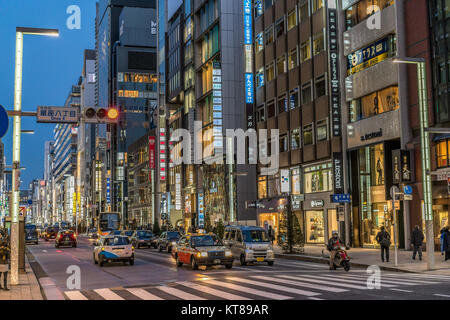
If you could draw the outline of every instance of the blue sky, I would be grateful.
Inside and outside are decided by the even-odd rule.
[[[0,104],[9,110],[13,109],[15,46],[15,26],[47,28],[56,28],[60,30],[60,36],[56,38],[26,35],[24,41],[23,87],[22,104],[24,111],[36,111],[36,105],[63,105],[72,85],[77,83],[82,70],[84,49],[95,49],[95,0],[0,0],[0,9],[1,24],[0,31],[1,46],[0,55]],[[34,118],[24,118],[22,122],[22,129],[35,129],[35,135],[22,135],[21,154],[21,165],[27,167],[21,174],[21,189],[26,189],[31,181],[35,178],[42,178],[44,165],[44,142],[52,139],[54,125],[46,124],[37,124]],[[78,5],[81,10],[81,29],[69,30],[65,24],[70,15],[65,12],[70,5]],[[8,132],[2,140],[5,145],[5,153],[7,166],[12,163],[12,118],[10,118],[10,127]]]

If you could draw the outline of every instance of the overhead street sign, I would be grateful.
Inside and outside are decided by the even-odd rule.
[[[7,112],[4,108],[4,107],[0,105],[0,138],[1,138],[7,133],[9,126],[9,120]]]
[[[349,194],[333,194],[331,197],[332,204],[333,203],[351,203],[351,195]]]
[[[79,114],[79,108],[75,107],[68,107],[46,106],[38,106],[37,113],[37,117],[36,119],[38,123],[78,123],[80,115]]]

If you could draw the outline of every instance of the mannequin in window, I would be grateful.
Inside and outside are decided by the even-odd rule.
[[[379,106],[378,95],[376,94],[374,98],[374,113],[375,115],[379,114]]]
[[[378,174],[377,185],[382,185],[383,183],[383,179],[382,174],[383,176],[383,171],[381,163],[381,159],[379,158],[378,157],[376,168],[376,170]]]

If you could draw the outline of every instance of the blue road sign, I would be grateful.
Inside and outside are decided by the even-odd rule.
[[[0,138],[5,137],[3,136],[7,133],[9,126],[9,120],[7,112],[4,108],[4,107],[0,105]]]
[[[409,195],[411,195],[413,191],[413,189],[410,185],[406,185],[406,187],[405,185],[403,189],[404,193],[404,194]]]
[[[351,195],[349,194],[333,194],[332,197],[332,203],[350,203],[351,201]]]
[[[27,203],[29,204],[27,205],[32,205],[33,203],[34,202],[30,199],[28,199]]]

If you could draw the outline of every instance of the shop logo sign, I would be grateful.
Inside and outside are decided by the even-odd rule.
[[[312,200],[311,202],[311,206],[312,208],[316,208],[323,207],[324,205],[324,201],[322,200]]]
[[[365,141],[384,136],[383,135],[381,127],[380,130],[378,132],[374,132],[366,134],[362,136],[361,137],[361,141]]]

